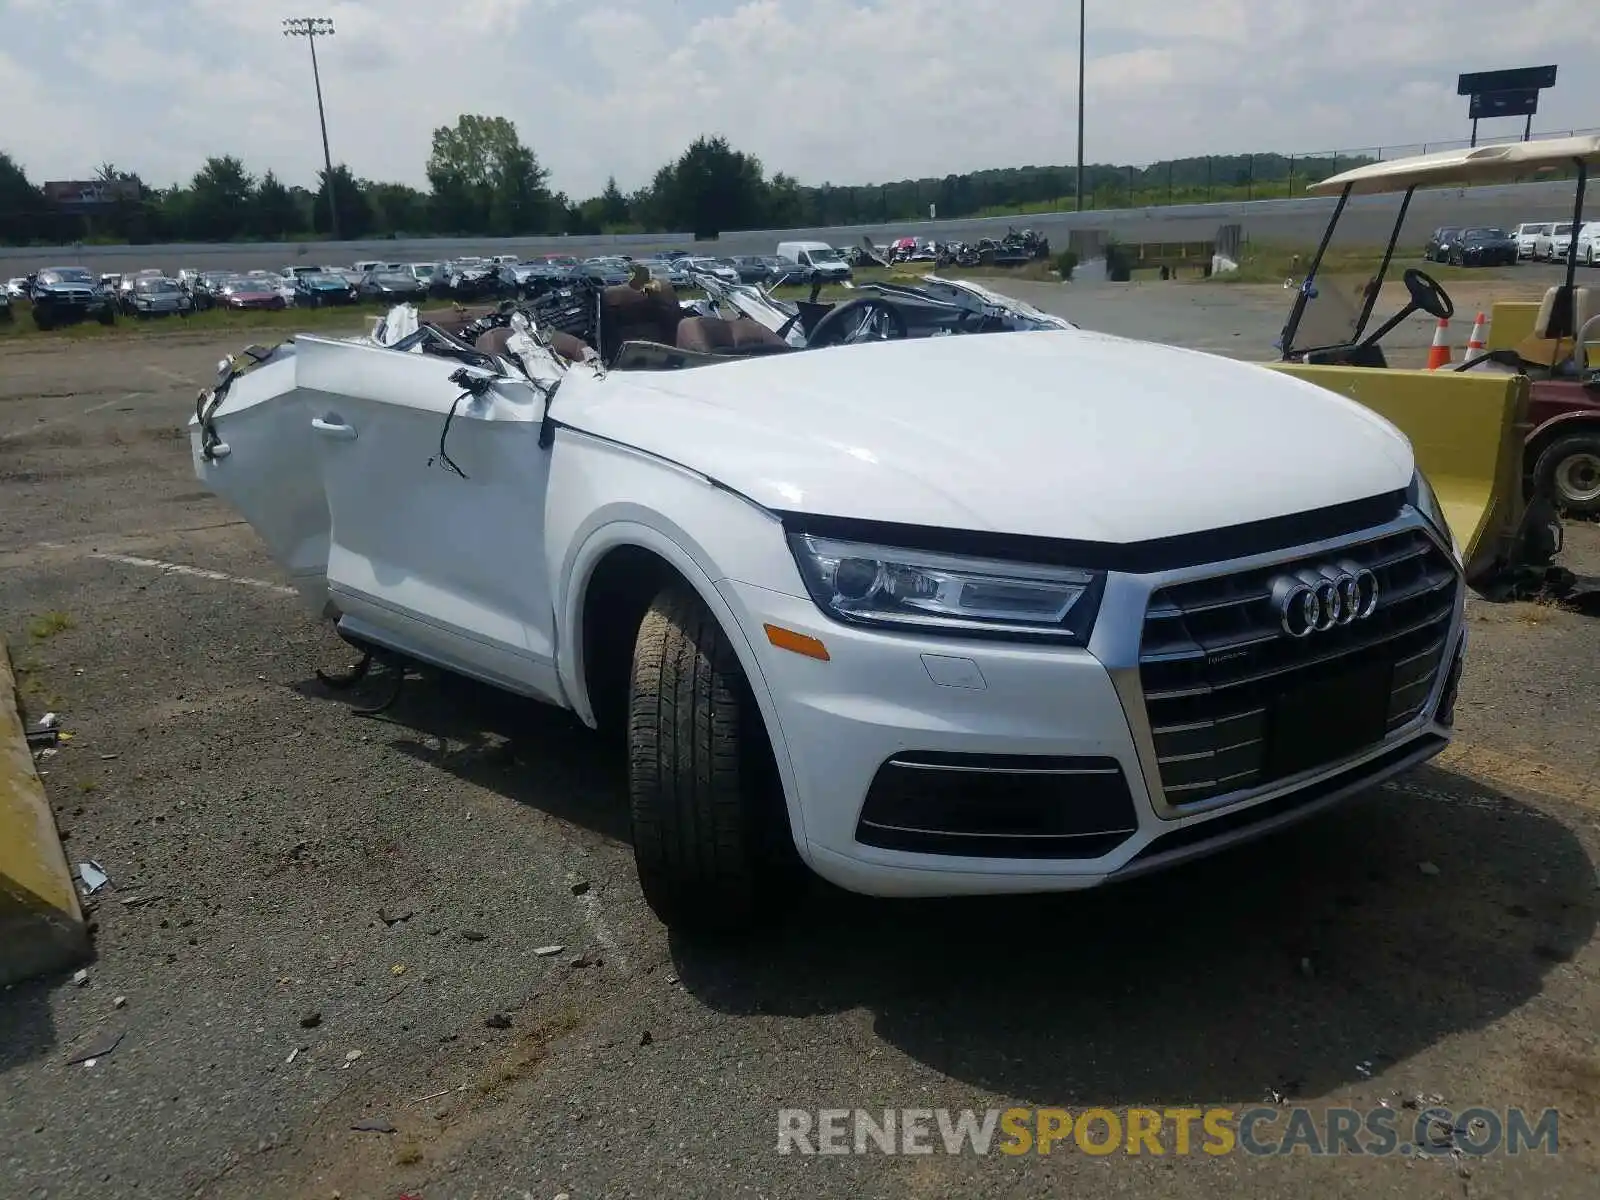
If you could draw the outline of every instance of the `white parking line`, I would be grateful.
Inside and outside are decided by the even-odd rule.
[[[232,575],[226,573],[136,556],[110,553],[93,553],[92,557],[127,565],[158,570],[165,574],[175,574],[250,587],[285,595],[293,596],[298,594],[294,588],[270,581]]]
[[[200,386],[190,378],[159,366],[147,364],[146,369],[175,382],[194,387]]]

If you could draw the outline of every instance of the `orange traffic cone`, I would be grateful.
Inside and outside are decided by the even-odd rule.
[[[1436,370],[1451,364],[1450,348],[1447,340],[1448,318],[1439,317],[1435,335],[1429,353],[1426,370]]]
[[[1477,313],[1474,325],[1470,334],[1466,352],[1463,361],[1463,365],[1474,362],[1487,356],[1486,339],[1486,324],[1484,312]]]

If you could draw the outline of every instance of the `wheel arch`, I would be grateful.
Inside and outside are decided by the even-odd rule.
[[[1523,461],[1524,477],[1531,481],[1534,476],[1539,458],[1549,446],[1557,440],[1575,433],[1591,433],[1600,437],[1600,408],[1592,411],[1580,411],[1561,414],[1550,419],[1539,426],[1530,434],[1525,443]]]
[[[563,690],[575,714],[593,729],[613,728],[619,699],[625,713],[628,679],[638,627],[653,598],[674,581],[690,588],[706,606],[729,641],[758,710],[782,785],[791,834],[802,858],[810,861],[795,773],[775,702],[755,650],[728,602],[695,555],[660,530],[636,521],[618,520],[594,530],[572,556],[559,618],[562,633],[559,669]],[[627,634],[615,633],[619,621]]]

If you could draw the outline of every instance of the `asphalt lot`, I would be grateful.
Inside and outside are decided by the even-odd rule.
[[[0,612],[32,716],[56,710],[73,737],[40,763],[72,861],[97,860],[113,882],[94,899],[97,957],[82,988],[57,978],[0,992],[0,1196],[280,1197],[947,1196],[1590,1197],[1600,1157],[1600,951],[1600,741],[1594,737],[1600,624],[1550,604],[1473,605],[1458,743],[1444,759],[1293,831],[1161,877],[1075,897],[908,904],[863,900],[816,887],[786,927],[751,947],[694,946],[667,935],[644,906],[632,873],[619,757],[568,718],[459,684],[410,684],[388,722],[355,717],[312,673],[348,662],[338,643],[297,606],[253,534],[194,481],[182,425],[217,357],[249,340],[177,332],[70,343],[39,338],[0,347]],[[1273,1097],[1366,1109],[1437,1095],[1449,1107],[1560,1109],[1557,1156],[1295,1160],[1244,1156],[778,1156],[779,1107],[1255,1106]],[[1085,324],[1256,356],[1282,319],[1270,287],[1059,289],[1036,296]],[[1570,565],[1600,573],[1600,526],[1569,529]],[[123,1038],[91,1067],[66,1061],[106,1033]]]

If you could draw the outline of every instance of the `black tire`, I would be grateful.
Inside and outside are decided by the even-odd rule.
[[[48,311],[35,307],[33,313],[34,321],[37,329],[41,331],[50,331],[53,327],[54,323]]]
[[[1586,515],[1600,514],[1600,429],[1559,438],[1540,453],[1534,471],[1535,489],[1549,497],[1560,508],[1568,512]]]
[[[796,882],[798,861],[764,723],[726,635],[705,605],[685,586],[677,584],[657,594],[638,629],[633,657],[628,722],[630,807],[635,860],[644,896],[658,917],[670,927],[690,932],[731,933],[758,926]]]
[[[108,306],[98,314],[97,318],[98,322],[104,326],[111,326],[115,324],[116,316],[115,308]]]

